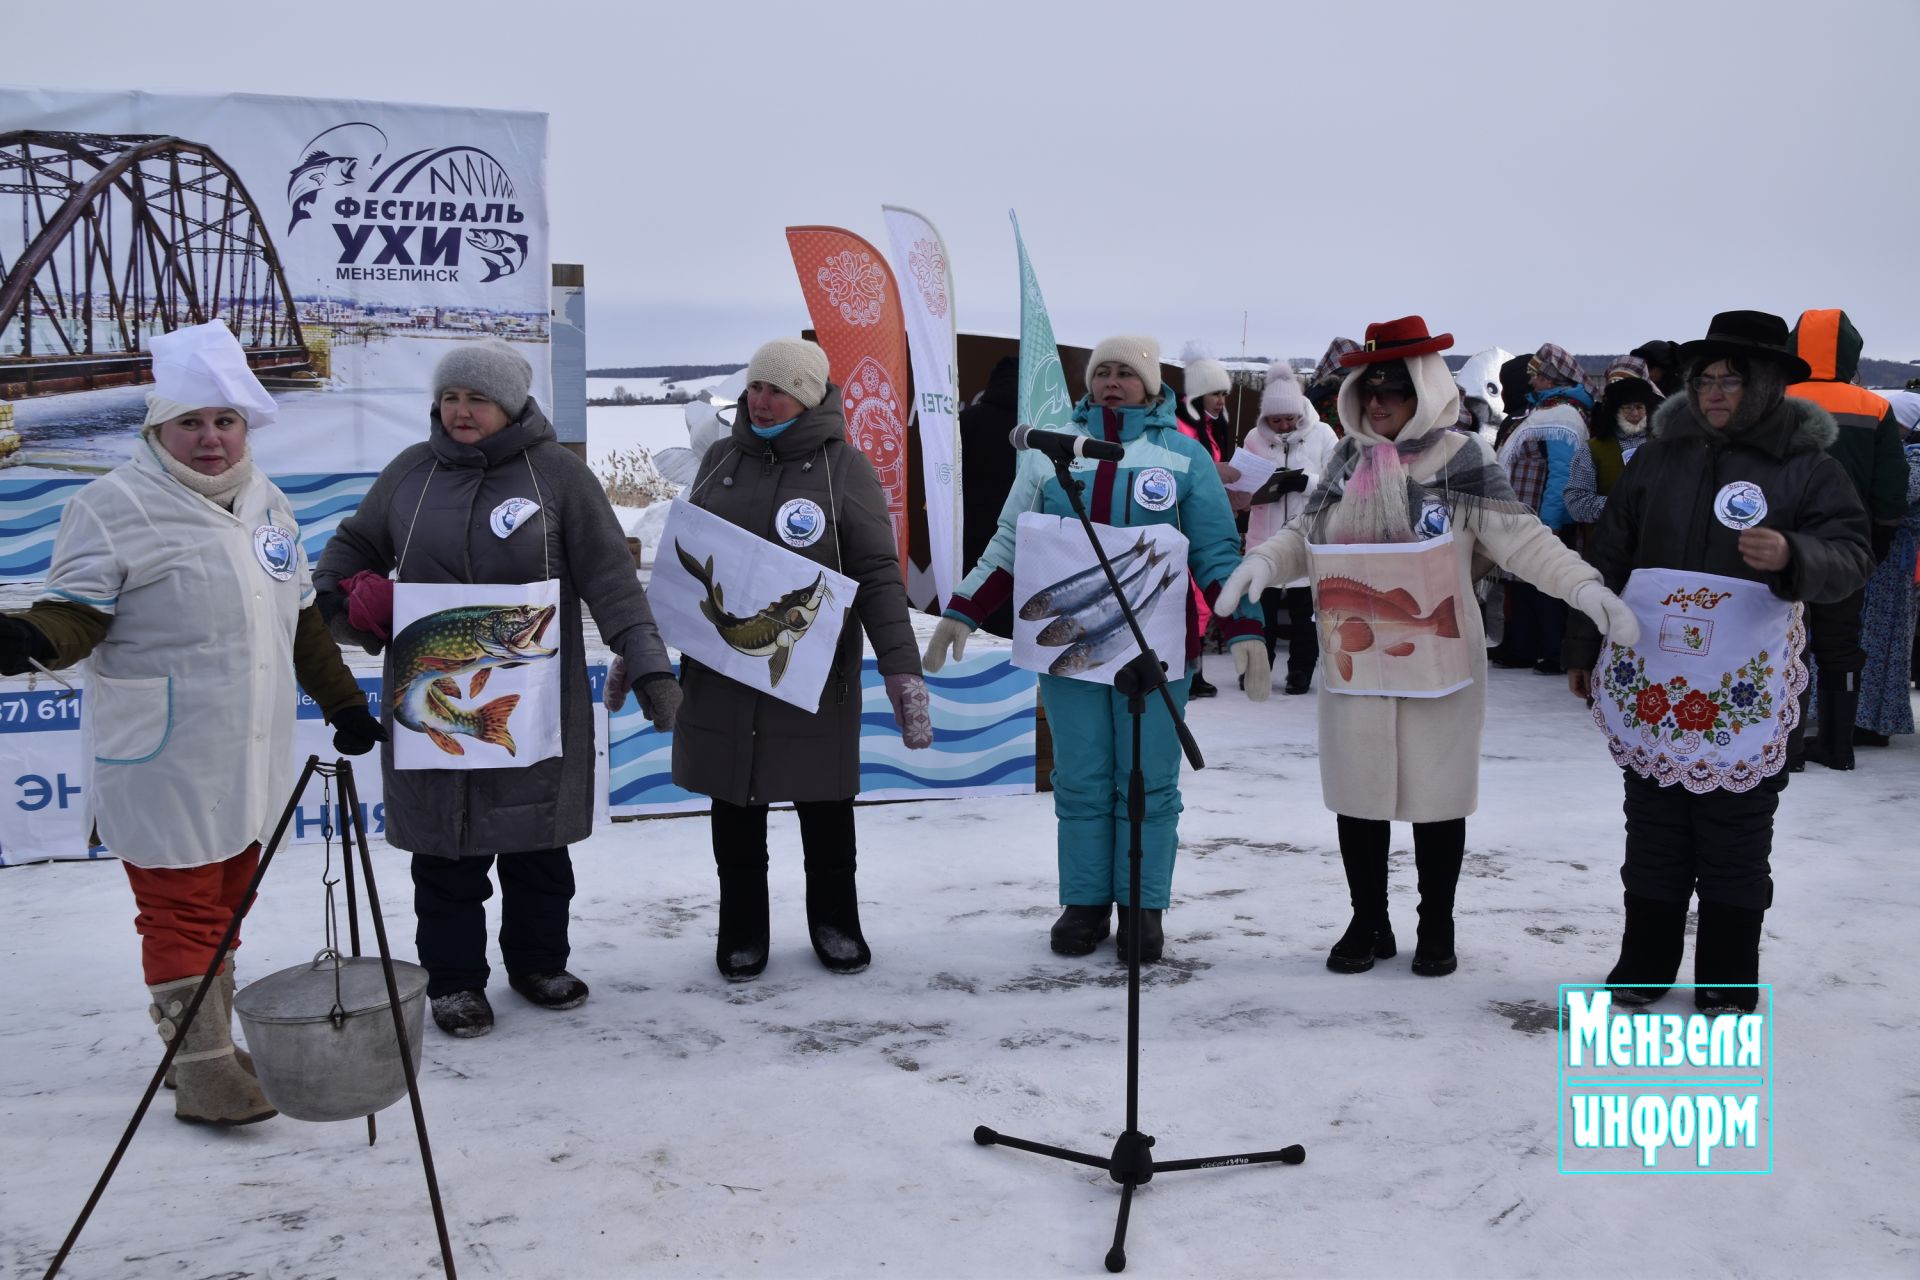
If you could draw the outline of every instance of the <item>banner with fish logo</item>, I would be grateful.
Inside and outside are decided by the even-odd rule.
[[[1014,664],[1027,670],[1111,685],[1117,670],[1140,651],[1095,554],[1077,520],[1030,512],[1020,515],[1016,532]],[[1094,526],[1148,643],[1176,678],[1185,671],[1186,635],[1187,538],[1172,525],[1126,527]]]
[[[882,205],[898,276],[908,284],[901,292],[909,329],[914,392],[928,533],[929,562],[938,604],[943,608],[962,576],[962,485],[957,393],[957,332],[952,269],[943,239],[924,215],[902,207]]]
[[[37,582],[46,575],[59,513],[73,489],[127,460],[140,437],[153,337],[210,320],[228,324],[278,405],[279,420],[249,437],[254,462],[300,504],[290,481],[345,501],[315,501],[325,526],[300,530],[311,560],[371,475],[425,435],[435,363],[458,342],[493,336],[511,343],[533,366],[532,395],[551,410],[549,237],[546,198],[547,116],[538,113],[286,96],[47,90],[0,87],[0,330],[0,507],[27,515],[0,529],[0,582]]]
[[[647,595],[665,643],[714,671],[811,713],[818,710],[846,614],[859,584],[769,539],[764,539],[682,499],[675,499],[663,529]]]
[[[904,581],[908,560],[908,439],[909,351],[901,297],[884,257],[865,239],[842,228],[819,226],[786,227],[786,234],[818,342],[828,356],[831,380],[841,388],[848,439],[869,458],[886,494]]]
[[[1449,531],[1426,541],[1413,543],[1309,545],[1325,688],[1335,694],[1430,698],[1442,697],[1473,684],[1474,658],[1459,621],[1464,605],[1459,596],[1459,576],[1453,534]]]
[[[388,650],[386,697],[397,769],[471,770],[519,767],[562,754],[559,637],[554,626],[561,599],[557,579],[523,584],[394,584],[393,637]]]
[[[1799,722],[1799,697],[1809,678],[1801,653],[1805,643],[1804,607],[1775,597],[1763,582],[1667,569],[1635,569],[1620,596],[1640,621],[1642,641],[1635,647],[1608,640],[1601,650],[1592,680],[1594,722],[1607,734],[1615,763],[1663,786],[1679,783],[1692,792],[1748,790],[1786,765],[1788,737]]]
[[[1020,281],[1020,351],[1017,394],[1018,422],[1046,430],[1067,430],[1071,426],[1073,406],[1047,308],[1021,234],[1016,213],[1009,211],[1016,240]]]

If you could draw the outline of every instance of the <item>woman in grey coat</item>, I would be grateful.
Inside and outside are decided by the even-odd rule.
[[[769,949],[767,820],[769,803],[794,802],[802,834],[810,938],[822,965],[837,973],[859,972],[871,962],[857,907],[853,799],[859,788],[862,628],[871,642],[905,744],[916,749],[932,743],[928,702],[885,495],[868,459],[846,439],[839,387],[828,382],[828,360],[817,344],[790,339],[771,342],[757,350],[748,368],[748,389],[730,436],[709,448],[687,498],[701,508],[859,582],[851,612],[861,624],[843,628],[818,712],[809,713],[682,657],[684,700],[672,742],[674,783],[712,797],[712,838],[720,885],[717,967],[729,981],[749,981],[764,970]]]
[[[591,834],[596,749],[580,612],[584,601],[604,639],[636,676],[643,709],[658,728],[670,728],[680,696],[620,527],[597,479],[580,459],[558,444],[547,418],[529,394],[531,370],[526,360],[504,342],[489,339],[459,343],[436,365],[429,440],[400,452],[328,542],[313,580],[336,636],[378,654],[391,633],[392,583],[527,583],[558,578],[562,755],[519,767],[468,771],[395,768],[391,744],[382,753],[387,840],[412,854],[418,949],[437,1026],[454,1036],[479,1036],[490,1030],[485,902],[492,894],[488,871],[498,856],[502,903],[499,939],[511,987],[538,1006],[565,1010],[586,1000],[587,986],[568,971],[568,912],[575,885],[567,846]],[[504,507],[518,520],[496,519]]]

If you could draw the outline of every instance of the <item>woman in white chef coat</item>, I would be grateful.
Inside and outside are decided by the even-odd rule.
[[[232,959],[189,1027],[178,1024],[255,872],[261,844],[289,800],[296,675],[336,729],[335,747],[359,755],[384,738],[317,610],[297,526],[286,496],[252,465],[248,432],[271,422],[275,408],[226,325],[215,321],[151,339],[154,379],[144,428],[130,461],[82,489],[63,511],[49,577],[30,611],[0,617],[0,674],[92,660],[82,719],[92,763],[84,794],[97,836],[123,861],[133,889],[153,1019],[164,1042],[185,1035],[174,1060],[178,1119],[220,1125],[250,1124],[274,1115],[230,1033]]]

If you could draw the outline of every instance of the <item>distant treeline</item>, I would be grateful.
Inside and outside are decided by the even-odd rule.
[[[729,374],[745,367],[744,363],[706,365],[671,365],[588,369],[585,376],[597,378],[659,378],[678,382],[694,379]]]

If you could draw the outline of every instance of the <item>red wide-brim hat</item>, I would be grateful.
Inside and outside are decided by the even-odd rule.
[[[1410,316],[1390,321],[1372,324],[1367,327],[1365,339],[1360,349],[1343,354],[1338,363],[1348,368],[1440,352],[1452,348],[1453,336],[1449,333],[1433,336],[1429,334],[1426,323],[1421,316]]]

